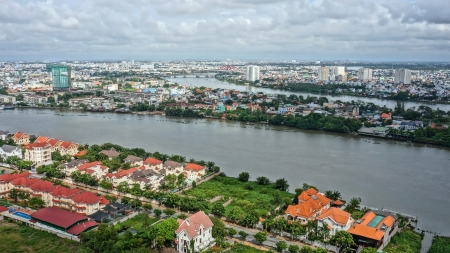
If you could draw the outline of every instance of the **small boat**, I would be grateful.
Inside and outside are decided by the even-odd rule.
[[[0,105],[0,110],[3,110],[4,109],[4,105]]]
[[[14,105],[4,105],[4,108],[2,109],[7,110],[14,110],[15,109]]]
[[[252,122],[247,122],[246,125],[254,125],[254,123]]]

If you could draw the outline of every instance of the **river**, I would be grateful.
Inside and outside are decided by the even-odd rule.
[[[268,94],[273,93],[289,95],[292,94],[301,95],[305,97],[309,95],[318,97],[319,94],[312,93],[298,92],[294,92],[265,88],[250,86],[238,85],[231,83],[221,81],[214,78],[197,78],[190,76],[185,78],[181,77],[173,78],[168,78],[167,80],[183,85],[193,86],[200,87],[202,86],[212,88],[223,88],[234,89],[242,91],[261,92]],[[340,100],[344,102],[348,102],[360,100],[369,103],[373,103],[377,105],[382,106],[387,105],[385,106],[389,108],[393,108],[397,105],[397,101],[366,97],[359,97],[343,95],[338,95],[334,96],[328,95],[319,95],[323,97],[326,97],[330,100]],[[445,111],[450,111],[450,104],[440,104],[424,103],[416,102],[400,101],[405,104],[405,108],[409,108],[414,107],[418,108],[420,105],[424,105],[428,106],[434,110],[438,108]]]
[[[330,190],[339,190],[347,201],[353,197],[361,197],[363,205],[388,209],[419,216],[419,228],[450,235],[450,225],[447,212],[450,208],[449,194],[450,190],[450,150],[442,147],[339,134],[311,131],[303,131],[286,127],[263,125],[248,126],[242,123],[211,119],[185,119],[157,116],[126,114],[79,112],[42,109],[17,109],[0,111],[0,130],[13,132],[22,131],[37,135],[43,135],[79,143],[98,144],[110,142],[127,147],[140,147],[152,152],[157,151],[169,154],[178,154],[199,160],[214,161],[227,175],[236,176],[243,171],[248,171],[253,180],[259,176],[266,176],[274,180],[281,178],[288,179],[291,191],[305,183],[317,186],[321,191]]]

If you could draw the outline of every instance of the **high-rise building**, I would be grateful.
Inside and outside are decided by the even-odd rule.
[[[407,69],[396,69],[394,79],[394,83],[397,84],[401,83],[406,84],[411,84],[411,71]]]
[[[71,86],[71,67],[66,65],[53,65],[51,66],[52,78],[52,85],[53,89],[58,90],[65,89],[69,89]]]
[[[358,79],[364,82],[371,81],[372,79],[372,69],[366,68],[360,68],[358,71]]]
[[[246,79],[253,82],[260,79],[260,68],[259,66],[255,66],[249,65],[246,69]]]
[[[332,69],[331,74],[332,74],[336,75],[334,76],[345,75],[345,67],[343,66],[334,66],[330,68]]]
[[[318,74],[318,80],[327,81],[329,80],[329,73],[330,75],[329,67],[325,66],[321,66],[323,67],[319,67]]]

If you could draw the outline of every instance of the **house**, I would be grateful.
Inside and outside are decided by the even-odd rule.
[[[119,171],[115,173],[107,173],[105,176],[109,178],[113,184],[114,187],[117,187],[120,183],[125,182],[127,182],[129,185],[133,183],[128,177],[133,173],[139,169],[136,168],[129,168],[131,169],[123,170],[119,169]]]
[[[84,174],[86,173],[96,177],[98,179],[102,178],[103,176],[107,174],[109,169],[105,166],[103,165],[101,161],[96,161],[94,162],[88,163],[84,163],[80,165],[77,166],[77,170]]]
[[[82,190],[76,188],[72,188],[72,189],[60,186],[56,186],[51,192],[52,198],[51,206],[53,206],[68,210],[71,210],[73,205],[72,201],[72,197],[78,194],[82,193]]]
[[[28,171],[27,172],[23,172],[18,174],[6,174],[0,175],[0,195],[4,195],[8,193],[13,187],[14,186],[10,183],[14,180],[20,178],[25,178],[29,176],[30,174]]]
[[[110,203],[109,202],[108,200],[102,196],[98,196],[95,194],[91,192],[83,192],[81,193],[76,195],[72,197],[73,202],[74,204],[72,208],[72,210],[76,212],[81,214],[88,215],[95,213],[106,205]]]
[[[197,165],[199,164],[188,163],[184,168],[184,173],[186,178],[192,181],[195,181],[201,178],[201,176],[205,175],[206,173],[206,171],[205,166]]]
[[[62,164],[61,167],[64,171],[64,172],[68,177],[72,173],[78,169],[78,166],[89,162],[89,161],[84,159],[82,160],[74,160],[68,163]]]
[[[52,197],[51,192],[55,189],[55,185],[51,182],[49,181],[39,180],[29,186],[30,190],[32,191],[31,194],[32,197],[38,197],[42,199],[45,203],[45,206],[51,206],[52,202]]]
[[[341,231],[347,231],[353,223],[354,221],[350,213],[346,212],[341,209],[335,207],[331,207],[316,218],[317,221],[319,226],[326,224],[330,230],[330,236],[332,236],[336,234],[336,232]]]
[[[353,236],[354,244],[368,246],[381,250],[389,243],[392,236],[394,236],[398,229],[397,216],[383,211],[372,210],[367,212],[361,219],[356,221],[347,231],[349,233]]]
[[[107,156],[110,160],[115,157],[119,156],[121,153],[116,151],[113,147],[109,150],[103,150],[99,152],[99,154],[103,154]]]
[[[12,139],[14,142],[15,143],[19,145],[25,145],[30,143],[30,135],[22,132],[18,132],[13,135]]]
[[[311,188],[302,192],[298,197],[298,205],[289,205],[285,212],[287,219],[295,220],[299,220],[302,224],[306,224],[308,220],[313,220],[323,212],[329,208],[332,201],[326,197],[313,188]]]
[[[6,144],[1,147],[0,148],[0,157],[4,158],[5,159],[12,156],[15,156],[23,160],[22,151],[18,146],[14,146],[6,145]]]
[[[176,237],[175,241],[176,245],[176,250],[183,253],[190,252],[199,252],[215,245],[215,240],[212,236],[212,228],[213,224],[209,217],[202,211],[200,211],[189,217],[184,220],[178,219],[179,226],[177,230],[175,231]]]
[[[381,119],[385,120],[384,121],[392,119],[392,113],[390,112],[388,113],[382,113],[381,115]]]
[[[34,163],[37,167],[49,161],[51,161],[51,145],[47,143],[34,143],[26,146],[25,149],[24,160],[30,161]]]
[[[1,131],[0,129],[0,140],[6,140],[6,139],[8,136],[9,132],[7,131]]]
[[[77,154],[78,153],[78,149],[79,145],[78,144],[67,141],[63,141],[59,144],[58,149],[59,153],[62,155],[68,155],[73,156]]]
[[[163,162],[157,159],[149,157],[150,158],[145,159],[144,164],[145,169],[149,169],[155,171],[155,172],[159,171],[163,169]]]
[[[165,171],[165,173],[161,172],[159,173],[166,175],[172,174],[179,175],[183,170],[183,164],[173,161],[169,160],[165,162],[164,161],[163,168]]]
[[[128,163],[132,166],[142,166],[143,164],[143,159],[139,157],[131,155],[127,156],[124,160],[127,164]]]

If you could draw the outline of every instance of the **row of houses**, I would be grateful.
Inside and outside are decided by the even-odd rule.
[[[309,221],[317,221],[319,226],[327,226],[330,231],[331,236],[335,235],[338,231],[347,231],[352,235],[356,244],[360,245],[373,247],[382,250],[390,241],[393,235],[397,232],[398,228],[397,217],[390,213],[379,211],[369,211],[360,219],[355,221],[351,216],[351,214],[339,208],[343,204],[340,200],[333,201],[325,196],[323,193],[319,193],[316,189],[311,188],[302,192],[298,197],[298,204],[288,206],[285,213],[285,219],[298,221],[302,224],[306,224]]]
[[[98,196],[94,193],[74,188],[68,188],[53,184],[52,182],[46,181],[36,178],[31,178],[29,172],[24,172],[19,174],[8,174],[0,175],[0,196],[6,197],[11,191],[13,189],[30,194],[31,197],[40,197],[44,202],[46,207],[57,207],[75,212],[80,214],[89,215],[101,209],[110,202],[102,196]]]

